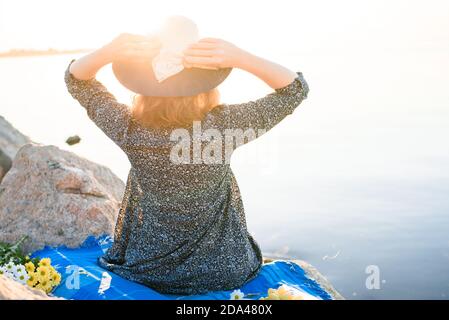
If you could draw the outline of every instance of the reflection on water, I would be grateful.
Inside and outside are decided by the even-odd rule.
[[[446,54],[432,53],[400,54],[392,53],[380,59],[369,59],[365,56],[285,55],[277,57],[291,67],[303,71],[310,86],[310,96],[293,114],[269,133],[236,152],[232,165],[242,191],[249,227],[265,253],[275,256],[303,259],[315,265],[346,298],[449,298],[449,286],[449,149],[446,141],[449,134],[449,93],[445,87],[449,79],[449,61]],[[125,181],[129,165],[126,156],[89,121],[84,111],[66,92],[63,75],[71,56],[0,59],[0,114],[36,141],[56,145],[108,166]],[[235,70],[221,88],[223,102],[237,102],[255,98],[270,92],[261,82],[244,73]],[[128,102],[131,94],[121,88],[107,68],[98,76],[121,101]],[[366,289],[366,268],[371,265],[378,266],[380,273],[380,290]],[[76,133],[82,138],[81,143],[70,147],[63,142]]]

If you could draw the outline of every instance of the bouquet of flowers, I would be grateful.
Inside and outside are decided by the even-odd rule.
[[[51,260],[48,258],[31,258],[23,253],[20,247],[27,237],[23,236],[19,241],[12,245],[4,243],[0,243],[0,274],[26,285],[42,290],[47,293],[50,293],[54,288],[60,284],[61,276],[51,264]]]
[[[272,288],[268,289],[267,296],[265,297],[260,298],[260,300],[308,300],[313,297],[310,296],[294,288],[284,284],[277,288],[279,289],[274,289]]]
[[[275,289],[271,288],[268,289],[266,297],[262,297],[258,300],[304,300],[315,299],[314,297],[302,292],[295,288],[284,284]],[[230,295],[230,300],[246,300],[245,297],[256,296],[260,294],[254,293],[250,293],[245,295],[241,290],[234,290]]]

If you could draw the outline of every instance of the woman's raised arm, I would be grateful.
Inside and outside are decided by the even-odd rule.
[[[151,50],[157,50],[158,42],[147,37],[124,34],[116,38],[108,44],[77,60],[72,60],[65,72],[65,80],[68,91],[86,110],[89,117],[102,131],[118,145],[122,145],[126,142],[127,130],[131,117],[129,108],[127,105],[119,103],[114,96],[108,91],[106,87],[95,78],[96,73],[105,65],[117,59],[139,59],[148,58]]]
[[[76,78],[80,80],[89,80],[95,77],[98,71],[104,66],[110,63],[114,60],[123,59],[144,59],[152,55],[154,51],[159,50],[160,44],[156,38],[130,34],[124,34],[120,35],[104,46],[78,59],[70,65],[70,73]]]
[[[233,67],[242,69],[251,73],[267,83],[275,91],[257,100],[236,104],[224,104],[212,111],[215,124],[226,128],[255,129],[261,129],[268,131],[293,111],[307,96],[309,90],[308,85],[300,72],[295,72],[278,64],[253,55],[224,40],[206,38],[189,47],[184,53],[184,63],[186,67],[213,68],[220,68]]]
[[[278,64],[256,56],[224,40],[212,38],[205,38],[190,46],[184,53],[184,63],[186,67],[213,68],[238,68],[251,73],[259,78],[272,88],[276,89],[284,87],[293,82],[297,75],[296,73]]]

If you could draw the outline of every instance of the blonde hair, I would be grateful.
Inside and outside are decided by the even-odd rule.
[[[156,97],[137,95],[134,98],[132,106],[132,117],[142,125],[149,128],[180,127],[185,127],[191,125],[193,121],[201,121],[207,113],[219,104],[220,96],[218,89],[215,88],[210,91],[193,96],[177,97]]]

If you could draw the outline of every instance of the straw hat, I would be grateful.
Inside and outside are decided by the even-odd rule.
[[[216,87],[225,80],[233,68],[226,68],[215,70],[196,68],[184,68],[182,61],[182,52],[191,44],[199,41],[199,33],[196,24],[191,20],[185,17],[179,16],[168,17],[159,30],[153,33],[160,41],[162,45],[160,51],[153,56],[149,57],[147,61],[138,61],[126,60],[114,61],[112,65],[114,74],[121,84],[133,92],[146,96],[168,97],[187,96],[193,96],[210,90]]]

